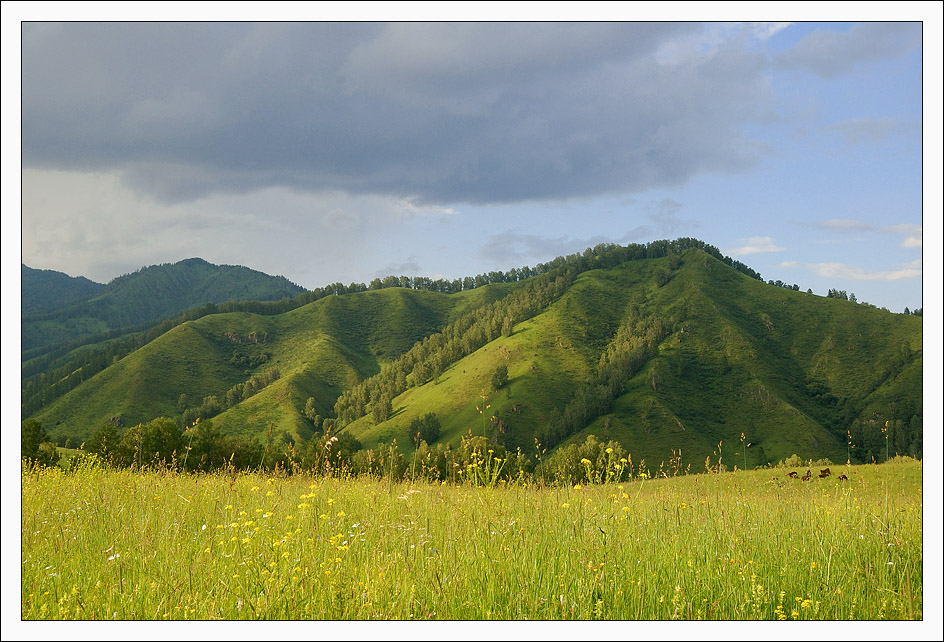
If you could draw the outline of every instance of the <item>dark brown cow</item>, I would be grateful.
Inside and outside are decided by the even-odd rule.
[[[821,469],[820,474],[819,472],[819,477],[823,478],[828,477],[831,473],[829,468],[825,468],[827,469]]]

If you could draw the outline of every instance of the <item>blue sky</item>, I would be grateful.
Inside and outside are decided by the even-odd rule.
[[[921,66],[940,70],[939,24],[870,21],[862,23],[420,23],[24,24],[22,30],[21,262],[103,282],[146,265],[198,256],[215,263],[246,265],[311,288],[334,282],[364,282],[389,274],[455,278],[541,262],[603,242],[629,243],[684,236],[700,238],[770,278],[824,294],[832,287],[893,311],[923,306],[923,244],[926,223],[939,246],[940,209],[923,216],[922,143],[940,171],[940,124],[921,111],[924,97],[940,116],[940,85],[924,85]]]

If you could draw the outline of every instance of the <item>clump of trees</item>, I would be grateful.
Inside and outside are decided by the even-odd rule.
[[[441,430],[441,425],[440,421],[435,413],[429,413],[421,417],[417,418],[411,421],[408,432],[415,445],[419,446],[421,442],[433,443],[439,438]]]
[[[846,290],[839,290],[830,288],[827,293],[827,298],[833,298],[846,301],[857,302],[854,292],[847,296]]]
[[[37,419],[29,419],[21,423],[21,459],[47,466],[58,463],[60,456],[56,444],[49,439],[46,431]]]
[[[187,407],[190,398],[185,394],[181,395],[178,402],[178,408],[181,412],[181,425],[191,425],[198,419],[203,420],[211,418],[251,397],[281,377],[279,368],[272,368],[262,372],[252,375],[246,382],[234,385],[222,396],[222,400],[216,395],[205,396],[197,407]]]

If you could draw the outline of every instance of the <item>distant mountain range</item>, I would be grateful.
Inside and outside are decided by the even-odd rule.
[[[84,295],[54,315],[57,337],[74,327],[118,327],[171,315],[201,302],[297,295],[281,303],[208,308],[189,320],[168,322],[136,347],[109,354],[116,342],[103,341],[58,357],[24,378],[24,417],[37,417],[54,438],[85,439],[103,421],[128,426],[164,415],[189,424],[198,417],[211,419],[223,434],[266,435],[272,427],[283,440],[302,441],[329,429],[349,433],[366,448],[396,441],[409,447],[411,422],[434,412],[442,425],[438,440],[455,444],[469,432],[533,454],[594,435],[619,441],[629,452],[655,466],[677,453],[696,469],[708,456],[749,468],[789,457],[867,460],[885,446],[885,421],[890,426],[893,452],[920,453],[922,445],[922,318],[764,283],[756,273],[696,239],[627,246],[600,246],[531,270],[496,275],[449,288],[368,287],[304,293],[287,281],[239,268],[212,266],[198,259],[146,269]],[[50,343],[35,312],[30,330],[33,344]],[[59,280],[61,288],[89,286]]]
[[[282,277],[275,277],[241,266],[215,265],[198,258],[192,258],[175,263],[150,266],[117,278],[106,285],[96,283],[83,277],[71,277],[60,272],[22,267],[22,349],[25,358],[31,358],[54,346],[71,343],[96,335],[158,321],[197,306],[234,300],[273,300],[297,295],[305,290]]]
[[[37,270],[22,264],[21,279],[21,314],[25,316],[40,313],[47,312],[81,301],[91,298],[105,286],[83,277],[72,277],[64,273],[51,270]]]

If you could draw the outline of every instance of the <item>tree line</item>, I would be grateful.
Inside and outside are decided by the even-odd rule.
[[[105,423],[96,430],[78,453],[65,465],[68,471],[91,465],[139,469],[166,469],[189,472],[238,471],[261,471],[288,474],[389,477],[394,480],[410,479],[437,482],[492,484],[516,480],[541,480],[547,483],[595,483],[629,480],[633,474],[632,458],[617,441],[601,442],[591,435],[581,444],[573,444],[546,458],[543,451],[525,453],[519,448],[511,450],[482,436],[464,435],[457,446],[426,441],[437,437],[439,424],[435,414],[414,420],[413,428],[417,429],[413,451],[405,453],[395,441],[365,450],[357,440],[346,433],[318,435],[299,444],[270,433],[264,438],[235,435],[222,436],[211,420],[199,421],[184,430],[171,418],[163,417],[122,430],[113,423]],[[45,433],[37,419],[23,421],[22,459],[33,465],[56,466],[61,458],[54,444],[45,439]],[[643,472],[645,463],[641,462],[635,473]]]

